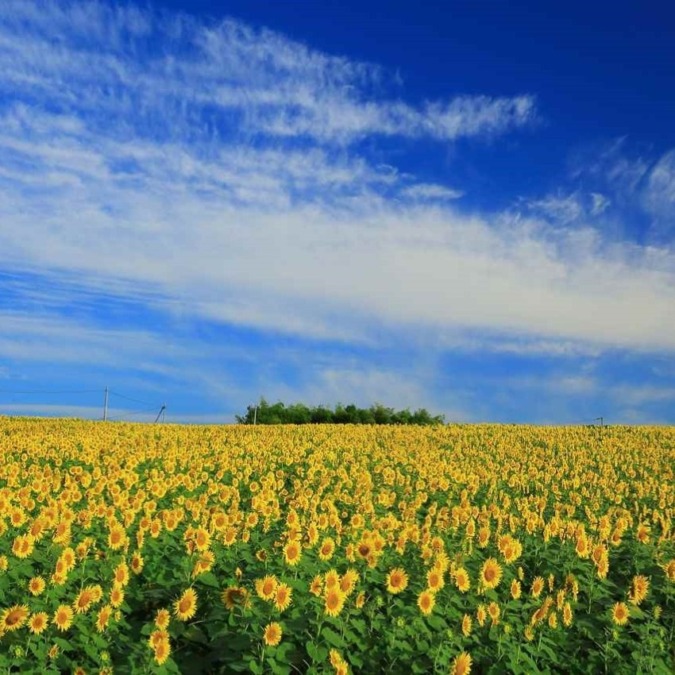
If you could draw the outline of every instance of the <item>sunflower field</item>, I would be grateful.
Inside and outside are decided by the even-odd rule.
[[[185,426],[0,418],[0,673],[664,673],[673,673],[675,624],[675,429],[650,427],[555,427],[443,425],[434,427],[314,426]]]

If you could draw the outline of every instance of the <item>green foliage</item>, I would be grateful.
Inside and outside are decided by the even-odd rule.
[[[339,403],[332,409],[323,406],[309,407],[302,403],[286,405],[282,402],[270,404],[262,397],[257,405],[249,405],[244,416],[236,415],[236,421],[240,424],[363,424],[376,425],[436,425],[445,423],[443,415],[431,415],[424,407],[412,412],[408,409],[398,411],[378,403],[366,408],[359,408],[353,404],[345,406]]]

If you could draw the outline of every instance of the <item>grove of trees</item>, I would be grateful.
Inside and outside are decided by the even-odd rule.
[[[445,422],[443,415],[431,415],[424,407],[412,412],[408,409],[398,411],[380,404],[375,404],[367,408],[360,408],[352,404],[346,405],[338,404],[333,408],[322,406],[310,407],[302,403],[286,405],[282,402],[270,404],[262,397],[257,405],[248,405],[245,415],[236,415],[236,421],[241,424],[320,424],[324,423],[339,424],[383,424],[426,425],[441,424]]]

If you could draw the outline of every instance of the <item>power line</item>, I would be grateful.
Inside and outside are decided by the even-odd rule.
[[[144,410],[132,411],[128,411],[120,415],[115,416],[111,417],[108,417],[108,421],[120,420],[126,417],[130,417],[143,414],[149,414],[154,412],[158,409],[155,405],[154,407]]]
[[[150,406],[153,405],[151,402],[127,396],[111,390],[109,390],[109,393],[114,396],[133,402],[138,403],[142,405],[146,405]]]
[[[161,404],[153,403],[113,391],[106,387],[104,391],[104,401],[103,420],[120,420],[126,417],[131,417],[144,414],[154,413],[159,409],[155,421],[156,422],[160,420],[164,421],[166,417],[166,404]],[[16,389],[0,389],[0,394],[15,395],[52,395],[56,396],[90,394],[100,394],[100,389],[61,390],[45,389],[28,389],[24,390]],[[140,410],[130,410],[112,417],[108,417],[108,400],[109,394],[125,400],[143,405],[150,406],[146,409]]]

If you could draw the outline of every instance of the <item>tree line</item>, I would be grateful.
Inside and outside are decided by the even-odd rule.
[[[248,405],[245,415],[236,415],[236,421],[240,424],[345,424],[426,425],[443,424],[445,420],[443,415],[432,415],[423,407],[412,412],[408,409],[398,411],[380,404],[375,404],[367,408],[360,408],[353,404],[346,405],[338,404],[333,408],[322,406],[310,407],[302,403],[286,405],[281,401],[270,405],[263,397],[257,405]]]

